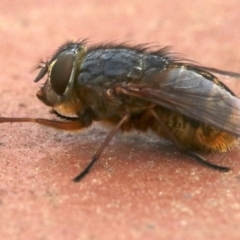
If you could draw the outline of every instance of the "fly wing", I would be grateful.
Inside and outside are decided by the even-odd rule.
[[[240,77],[240,73],[233,72],[224,70],[220,70],[220,69],[213,68],[202,66],[197,66],[200,68],[204,70],[208,71],[224,76],[228,77],[237,78],[239,79]]]
[[[125,94],[137,97],[167,108],[199,121],[221,129],[232,134],[240,136],[240,100],[222,87],[223,85],[212,75],[207,72],[198,71],[182,66],[183,67],[172,68],[160,73],[149,76],[145,76],[145,84],[139,87],[139,84],[129,84],[124,87],[122,92]]]

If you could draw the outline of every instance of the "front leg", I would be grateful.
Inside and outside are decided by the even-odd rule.
[[[51,120],[39,118],[9,118],[1,117],[0,119],[0,123],[5,123],[10,122],[8,123],[21,122],[27,122],[38,123],[38,124],[50,127],[57,129],[66,130],[78,130],[87,127],[84,123],[85,122],[81,122],[81,120],[76,120],[69,122],[64,122],[55,120]]]

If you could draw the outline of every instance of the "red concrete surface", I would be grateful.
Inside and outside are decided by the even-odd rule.
[[[173,146],[150,135],[125,135],[116,137],[103,154],[100,161],[86,178],[77,185],[70,180],[87,165],[96,149],[107,134],[107,130],[97,127],[76,134],[55,130],[32,124],[0,124],[0,239],[35,239],[39,240],[90,239],[106,240],[111,239],[227,239],[240,239],[240,149],[224,154],[204,154],[211,162],[231,167],[233,171],[226,174],[213,171],[200,165],[178,152]],[[67,40],[76,40],[88,37],[92,43],[108,41],[128,41],[133,44],[150,42],[154,45],[172,45],[176,52],[183,53],[189,58],[205,65],[240,72],[239,28],[240,18],[239,0],[221,1],[217,0],[173,1],[154,0],[150,1],[100,1],[94,0],[72,1],[31,1],[0,1],[0,8],[0,68],[1,72],[0,85],[1,116],[27,116],[52,118],[47,107],[37,100],[35,94],[41,84],[32,83],[37,71],[31,72],[41,59],[45,60],[54,52],[56,48]],[[229,87],[240,95],[239,80],[225,79]]]

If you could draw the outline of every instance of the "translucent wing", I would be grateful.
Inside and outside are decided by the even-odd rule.
[[[220,82],[212,75],[197,68],[195,69],[191,67],[190,69],[183,65],[176,68],[171,68],[161,73],[158,73],[151,76],[145,76],[144,78],[146,83],[139,87],[139,84],[130,83],[122,87],[122,93],[140,98],[165,107],[201,122],[208,124],[223,130],[232,134],[240,136],[240,100],[235,96]]]

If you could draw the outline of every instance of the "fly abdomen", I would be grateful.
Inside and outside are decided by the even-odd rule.
[[[238,143],[237,136],[233,135],[221,130],[211,126],[182,115],[175,112],[172,112],[165,108],[157,107],[156,112],[159,117],[163,122],[168,129],[172,136],[177,140],[179,144],[193,150],[196,150],[208,152],[225,152],[234,148]],[[164,138],[171,140],[169,134],[166,134],[166,132],[155,120],[150,126],[153,131]]]

